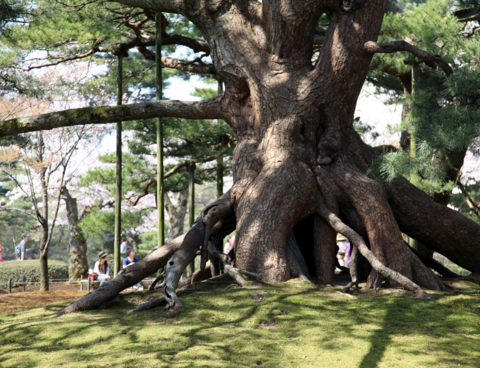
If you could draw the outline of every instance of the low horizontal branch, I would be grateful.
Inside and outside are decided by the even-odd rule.
[[[162,66],[187,72],[199,74],[217,74],[213,64],[205,64],[198,61],[202,58],[198,58],[193,61],[178,59],[171,58],[167,56],[162,56],[161,59]],[[138,51],[148,60],[152,61],[156,61],[156,54],[148,48],[144,47],[138,47]]]
[[[0,122],[0,137],[10,136],[17,134],[80,125],[113,123],[116,122],[138,120],[160,117],[175,117],[189,119],[214,119],[218,118],[225,119],[220,106],[221,95],[214,98],[197,102],[193,102],[170,100],[164,100],[117,106],[112,106],[92,107],[73,109],[27,117],[18,118],[7,120]]]
[[[406,51],[423,60],[424,60],[427,65],[433,68],[440,67],[447,75],[451,75],[453,71],[449,64],[447,63],[437,54],[422,50],[405,41],[399,41],[388,43],[378,43],[371,41],[369,41],[364,44],[364,50],[368,53],[392,53]]]
[[[155,46],[155,37],[143,36],[137,36],[128,41],[121,43],[114,44],[108,47],[100,48],[100,51],[105,52],[109,52],[116,55],[129,50],[136,47],[144,47]],[[209,54],[210,53],[210,49],[209,45],[205,42],[186,37],[179,35],[174,35],[170,36],[162,37],[162,46],[173,45],[180,45],[188,47],[192,49],[195,53],[202,52]]]

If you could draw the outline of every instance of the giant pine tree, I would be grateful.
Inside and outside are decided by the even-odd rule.
[[[164,116],[181,117],[189,119],[223,119],[234,129],[238,140],[233,159],[234,186],[218,201],[205,209],[194,227],[183,237],[168,244],[103,287],[64,310],[68,312],[94,307],[168,262],[164,290],[172,306],[178,305],[175,290],[180,274],[201,246],[205,263],[207,252],[216,253],[208,244],[216,241],[216,235],[236,229],[237,267],[261,274],[268,281],[284,281],[297,271],[287,240],[296,224],[303,223],[312,240],[303,242],[298,238],[304,258],[314,259],[313,273],[319,283],[329,283],[333,275],[336,231],[342,232],[354,242],[378,272],[422,295],[421,287],[442,291],[444,285],[412,252],[402,240],[401,230],[474,273],[480,270],[480,226],[447,207],[434,203],[427,195],[405,180],[400,179],[388,184],[379,182],[369,171],[377,153],[362,141],[353,128],[355,106],[374,54],[407,51],[434,67],[450,71],[450,67],[437,55],[422,51],[406,42],[376,43],[387,4],[385,0],[344,1],[316,0],[266,0],[262,1],[232,0],[193,1],[179,0],[117,0],[116,2],[156,12],[179,14],[196,25],[207,43],[201,45],[211,56],[213,63],[208,69],[225,82],[225,92],[217,97],[199,102],[161,101],[115,107],[87,108],[6,121],[0,130],[0,136],[69,125],[101,123]],[[320,17],[326,14],[330,20],[326,32],[318,25]]]

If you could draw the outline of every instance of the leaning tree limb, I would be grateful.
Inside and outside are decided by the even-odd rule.
[[[451,278],[461,278],[461,276],[451,271],[433,258],[416,250],[412,248],[406,243],[406,244],[411,250],[420,260],[426,266],[434,270],[444,277]]]
[[[204,209],[197,219],[193,227],[186,235],[186,242],[175,253],[167,263],[165,270],[165,281],[162,287],[162,290],[171,308],[175,310],[181,307],[181,303],[176,294],[176,291],[180,278],[188,264],[193,261],[197,251],[200,247],[205,248],[209,246],[205,243],[205,239],[210,239],[210,237],[223,230],[233,228],[230,219],[234,218],[233,207],[231,203],[231,192],[229,189],[224,195]],[[201,271],[205,270],[206,260],[202,267],[200,267]],[[203,254],[205,249],[201,249]]]
[[[121,291],[136,284],[146,277],[156,272],[159,268],[163,267],[171,256],[180,246],[184,240],[185,234],[171,241],[149,255],[144,259],[127,268],[123,272],[118,274],[115,278],[104,284],[103,286],[81,298],[59,312],[57,316],[79,311],[94,309],[117,296]]]
[[[152,309],[168,305],[167,299],[163,295],[162,297],[155,299],[139,305],[135,308],[127,313],[128,314]],[[192,285],[193,275],[180,281],[178,286],[180,290],[177,295],[181,295]],[[211,277],[209,270],[205,270],[202,275],[199,275],[197,282],[202,281]]]
[[[78,311],[94,309],[113,298],[126,288],[136,284],[144,278],[156,272],[158,269],[167,265],[165,272],[165,280],[164,285],[168,286],[168,291],[174,285],[172,296],[178,300],[174,291],[178,284],[178,280],[184,269],[195,256],[197,251],[203,243],[205,225],[203,221],[198,220],[190,231],[183,235],[166,244],[142,260],[124,270],[112,280],[93,292],[88,294],[84,297],[59,312],[58,316],[69,313]],[[206,207],[199,219],[206,211],[210,210],[220,203],[223,205],[231,205],[229,201],[230,190],[218,200]],[[228,228],[232,228],[232,222],[224,221],[224,226]],[[177,273],[171,271],[176,269],[181,269],[180,273],[177,280]],[[219,230],[213,229],[212,234],[213,235],[222,230],[220,226]],[[177,268],[183,264],[183,268]]]
[[[326,206],[322,204],[317,211],[320,216],[326,221],[339,233],[343,235],[350,240],[352,244],[356,247],[369,262],[376,271],[381,275],[396,282],[414,293],[417,298],[429,299],[432,297],[425,292],[422,288],[409,279],[402,275],[383,265],[367,247],[362,237],[355,231],[346,225],[334,214]]]
[[[60,111],[56,112],[21,118],[17,118],[4,121],[0,124],[0,137],[9,136],[22,133],[45,130],[78,125],[101,124],[133,120],[138,120],[159,117],[177,117],[189,119],[205,119],[226,118],[220,104],[223,95],[220,95],[213,98],[196,102],[165,100],[117,106],[99,107],[90,107]]]
[[[444,61],[439,55],[426,51],[419,49],[407,42],[403,41],[399,41],[387,43],[378,43],[371,41],[369,41],[364,44],[364,50],[368,53],[393,53],[401,51],[406,51],[423,60],[429,67],[435,68],[438,66],[444,71],[447,76],[453,74],[453,71],[449,64]]]
[[[204,271],[207,260],[208,254],[208,243],[210,239],[212,231],[214,228],[214,226],[222,220],[234,215],[234,211],[231,202],[231,195],[229,190],[225,195],[223,195],[220,199],[210,206],[206,208],[202,213],[204,218],[205,228],[204,241],[202,247],[201,259],[200,264],[200,269]]]
[[[209,241],[208,247],[208,251],[210,255],[219,260],[220,260],[226,273],[230,276],[241,286],[245,286],[246,281],[238,271],[230,264],[231,260],[230,260],[229,256],[217,250],[215,246]]]
[[[474,273],[480,273],[480,227],[477,223],[467,218],[458,212],[446,206],[436,203],[425,193],[404,179],[399,179],[387,185],[388,201],[397,222],[402,232],[426,245],[431,249],[443,255],[453,262]]]
[[[165,268],[165,280],[162,286],[162,290],[167,301],[172,309],[179,309],[182,305],[175,292],[184,270],[194,259],[198,250],[201,246],[203,242],[205,226],[198,218],[193,227],[189,230],[185,236],[185,240],[182,245],[172,256],[168,261]]]

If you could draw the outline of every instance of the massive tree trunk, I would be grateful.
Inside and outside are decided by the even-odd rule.
[[[226,91],[218,97],[197,103],[166,101],[97,109],[78,109],[69,113],[59,113],[12,120],[0,135],[63,125],[100,123],[156,116],[177,116],[187,118],[222,118],[235,130],[238,142],[233,157],[234,185],[228,199],[236,216],[236,267],[263,275],[267,281],[283,281],[291,278],[286,241],[296,226],[303,226],[310,240],[303,241],[301,231],[294,232],[305,260],[314,260],[308,271],[318,282],[330,283],[333,275],[335,233],[330,224],[315,215],[322,205],[363,236],[379,262],[426,288],[441,290],[444,286],[402,241],[401,230],[474,272],[480,271],[480,227],[444,206],[440,209],[424,193],[402,180],[387,185],[378,182],[368,171],[374,160],[373,150],[363,142],[353,127],[355,105],[368,71],[373,53],[406,50],[448,69],[437,56],[423,52],[405,43],[375,44],[388,1],[376,0],[344,2],[325,0],[264,0],[260,2],[242,0],[192,1],[176,1],[116,0],[124,4],[181,14],[197,25],[209,45],[217,77],[225,82]],[[221,222],[222,214],[231,219],[231,208],[224,196],[217,210],[206,208],[203,213],[204,234],[193,231],[167,266],[166,295],[174,291],[181,270],[202,246],[204,264],[208,242]],[[312,62],[312,47],[318,19],[324,12],[329,15],[330,22],[319,56]],[[122,284],[113,280],[109,289],[118,291]],[[436,222],[440,213],[444,216],[442,222]],[[468,256],[459,255],[468,248]]]
[[[87,243],[79,224],[80,221],[78,213],[77,199],[72,197],[66,186],[62,187],[62,197],[66,204],[67,212],[67,216],[69,224],[69,248],[70,252],[69,269],[69,276],[70,280],[78,280],[82,276],[86,277],[88,274]]]

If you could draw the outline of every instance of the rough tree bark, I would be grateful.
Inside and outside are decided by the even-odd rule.
[[[115,278],[93,292],[88,294],[84,297],[73,303],[59,312],[57,316],[77,311],[94,309],[109,301],[117,295],[123,290],[137,283],[147,276],[153,274],[161,267],[166,264],[168,260],[180,246],[184,238],[184,234],[158,249],[140,261],[129,267],[119,274]]]
[[[169,198],[168,193],[165,193],[165,207],[169,216],[169,222],[170,226],[169,231],[167,236],[167,240],[172,240],[184,233],[184,222],[187,209],[188,199],[188,192],[189,194],[188,187],[179,192],[177,198],[176,197],[177,203],[175,207]]]
[[[48,185],[46,179],[46,173],[47,169],[45,167],[40,170],[41,191],[42,201],[42,215],[37,207],[37,219],[40,225],[40,239],[39,243],[40,249],[39,253],[41,274],[40,285],[40,291],[49,291],[48,265],[48,252],[45,251],[48,244],[49,232],[49,228],[48,219],[49,221],[48,202],[49,199],[48,194]]]
[[[69,276],[70,280],[78,280],[82,276],[86,277],[88,273],[87,246],[87,242],[79,225],[80,219],[78,213],[77,199],[72,197],[67,187],[65,185],[62,189],[62,197],[66,204],[68,223],[69,221],[69,248],[70,252],[69,269]]]
[[[442,290],[442,285],[434,275],[403,243],[400,230],[418,239],[473,272],[480,272],[480,227],[452,210],[434,203],[424,193],[402,180],[387,185],[378,182],[367,172],[374,159],[374,151],[363,142],[353,127],[354,110],[374,52],[410,51],[433,66],[448,67],[435,55],[423,52],[405,43],[375,44],[387,4],[387,0],[371,0],[346,2],[327,0],[265,0],[261,2],[242,0],[191,1],[175,0],[115,0],[123,4],[165,12],[181,14],[198,26],[209,46],[217,77],[225,82],[225,93],[209,100],[192,103],[167,101],[94,109],[84,109],[7,121],[5,127],[0,129],[0,136],[21,132],[64,125],[101,123],[158,116],[173,116],[193,119],[204,118],[221,118],[231,125],[238,137],[233,159],[234,182],[230,197],[236,217],[236,267],[263,275],[266,281],[283,281],[291,278],[286,241],[296,225],[310,221],[311,244],[299,244],[305,259],[315,259],[311,275],[324,284],[332,281],[334,231],[331,225],[315,216],[322,199],[330,212],[337,216],[348,212],[347,225],[355,228],[353,222],[359,222],[364,229],[367,242],[376,258],[385,266],[410,279],[416,284],[429,289]],[[318,20],[325,12],[331,21],[318,56],[312,63],[312,52]],[[177,260],[183,265],[194,250],[183,247],[173,258],[175,267],[167,265],[167,277],[174,289],[179,270]],[[203,241],[204,265],[210,230],[207,225]]]

